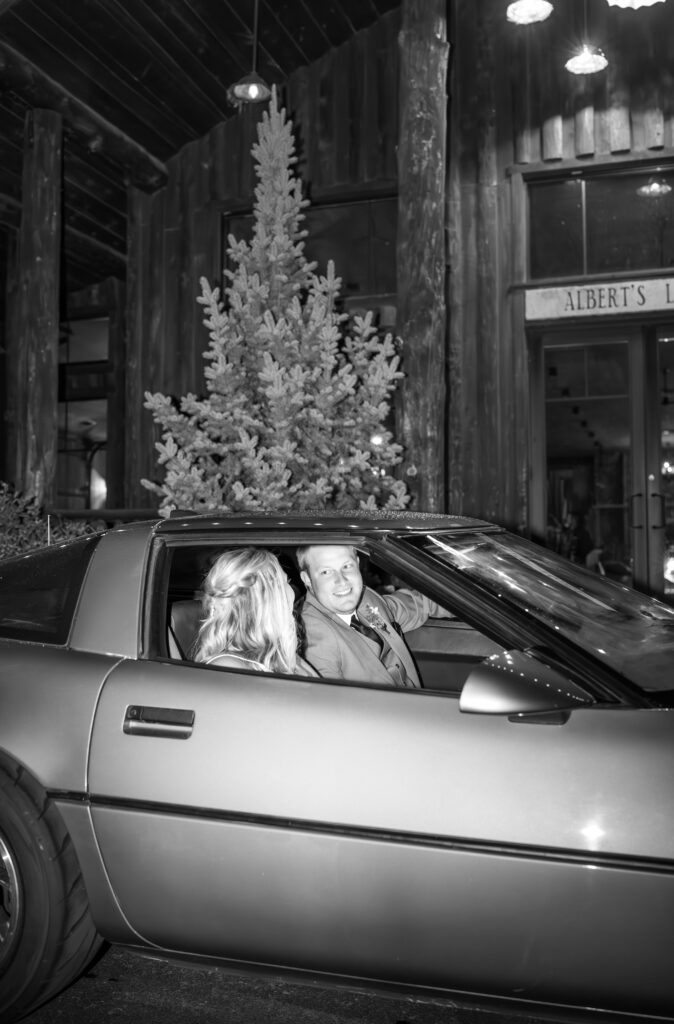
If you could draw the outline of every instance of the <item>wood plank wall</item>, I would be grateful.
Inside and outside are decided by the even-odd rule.
[[[126,430],[124,499],[127,507],[152,508],[155,499],[140,483],[141,477],[158,478],[154,446],[157,435],[150,413],[142,407],[145,390],[177,395],[203,391],[203,354],[208,340],[196,299],[202,274],[213,283],[221,283],[222,255],[221,212],[251,208],[255,169],[249,152],[256,137],[257,108],[249,108],[215,127],[208,135],[185,148],[169,165],[169,185],[152,196],[130,189],[127,294]],[[400,24],[400,11],[394,11],[318,61],[290,76],[281,97],[294,123],[300,173],[313,201],[341,194],[363,195],[395,186],[398,103],[397,37]]]
[[[597,75],[573,76],[563,67],[575,42],[585,35],[584,4],[579,0],[556,5],[553,15],[544,22],[526,27],[506,26],[504,43],[510,55],[511,89],[514,114],[514,162],[518,164],[619,157],[628,154],[657,154],[674,146],[674,100],[671,55],[674,42],[674,14],[667,3],[632,11],[609,6],[604,0],[587,0],[587,36],[606,53],[610,65]]]
[[[524,328],[522,291],[516,287],[526,281],[526,174],[661,159],[674,162],[674,94],[671,55],[674,50],[674,12],[669,2],[634,11],[611,7],[603,0],[560,0],[548,21],[526,27],[510,25],[505,18],[506,3],[498,0],[456,0],[450,4],[452,60],[448,185],[449,285],[449,510],[482,516],[511,527],[526,529],[528,516],[529,438],[528,344]],[[563,67],[573,42],[583,36],[586,8],[589,37],[604,49],[610,66],[598,75],[575,77]]]

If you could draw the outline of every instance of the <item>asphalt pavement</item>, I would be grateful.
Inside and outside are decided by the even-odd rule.
[[[112,949],[71,987],[24,1020],[24,1024],[544,1024],[533,1017],[507,1016],[475,1010],[463,1010],[405,999],[394,999],[380,995],[355,993],[342,989],[327,989],[314,986],[232,975],[214,968],[192,968],[150,960]]]

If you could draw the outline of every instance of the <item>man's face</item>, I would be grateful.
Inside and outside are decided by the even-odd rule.
[[[350,614],[356,609],[362,592],[363,582],[355,551],[347,546],[315,546],[308,551],[307,570],[301,573],[302,580],[318,602],[331,612],[343,614]]]

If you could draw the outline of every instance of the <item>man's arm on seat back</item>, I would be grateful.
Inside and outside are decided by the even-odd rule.
[[[417,628],[424,624],[429,617],[445,618],[452,617],[446,610],[417,591],[402,589],[381,596],[393,619],[400,627],[403,632],[407,632]]]

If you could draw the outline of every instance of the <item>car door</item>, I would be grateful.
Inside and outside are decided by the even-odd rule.
[[[670,956],[674,936],[673,815],[671,780],[674,774],[672,713],[595,705],[572,711],[565,723],[461,713],[456,695],[281,677],[165,661],[123,662],[112,672],[104,686],[93,729],[89,775],[93,822],[111,884],[131,925],[144,940],[160,947],[235,960],[438,989],[654,1012],[673,1007]]]

